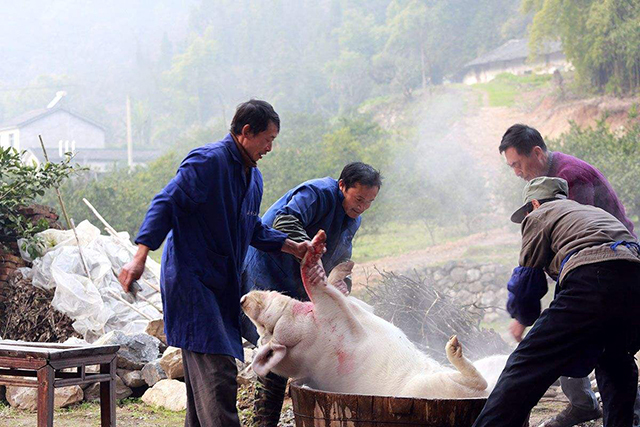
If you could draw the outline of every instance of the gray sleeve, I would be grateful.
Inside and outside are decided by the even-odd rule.
[[[311,240],[299,219],[293,215],[277,215],[273,223],[272,228],[283,232],[287,234],[288,238],[298,243]]]

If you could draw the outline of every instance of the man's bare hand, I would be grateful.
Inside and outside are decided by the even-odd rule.
[[[132,261],[124,265],[118,277],[118,279],[124,291],[129,293],[130,289],[131,283],[141,277],[144,271],[147,255],[149,251],[149,248],[143,245],[138,245],[138,250]]]
[[[308,250],[311,246],[311,241],[304,241],[299,243],[292,241],[294,240],[287,239],[284,244],[282,248],[282,252],[288,253],[295,256],[299,259],[302,259]]]
[[[509,326],[509,330],[512,335],[517,342],[521,342],[523,337],[524,332],[526,328],[526,326],[521,324],[518,320],[514,319],[510,324]]]

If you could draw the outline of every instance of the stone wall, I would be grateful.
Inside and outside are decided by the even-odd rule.
[[[488,323],[503,319],[508,320],[510,317],[505,308],[507,299],[507,283],[511,274],[512,266],[507,267],[500,264],[490,263],[481,263],[466,261],[451,261],[441,266],[430,267],[417,271],[420,276],[425,277],[427,282],[433,284],[438,290],[447,294],[455,300],[459,305],[471,307],[472,311],[484,312],[483,320]]]

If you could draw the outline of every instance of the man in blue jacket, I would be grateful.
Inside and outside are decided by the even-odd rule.
[[[306,181],[288,192],[270,207],[263,217],[263,222],[267,225],[284,232],[293,240],[299,242],[309,241],[321,229],[327,233],[326,252],[322,258],[323,266],[328,273],[339,264],[350,259],[352,251],[352,240],[360,225],[361,220],[360,215],[366,211],[375,199],[381,186],[381,177],[379,172],[369,165],[359,162],[352,162],[344,167],[338,180],[328,177]],[[275,290],[297,299],[307,301],[309,300],[302,283],[299,261],[290,255],[279,253],[266,253],[250,248],[245,261],[245,270],[242,275],[243,291],[248,292],[254,289]],[[271,374],[265,378],[259,378],[260,383],[257,388],[255,407],[255,422],[260,427],[277,427],[284,397],[287,379]],[[243,336],[256,345],[258,337],[255,327],[249,320],[243,317]],[[350,292],[350,281],[347,279],[347,287]]]
[[[263,191],[262,177],[256,163],[271,150],[273,142],[279,132],[280,120],[272,106],[264,101],[252,100],[239,105],[231,124],[230,132],[223,140],[194,149],[184,159],[175,176],[153,200],[136,238],[138,249],[132,261],[124,266],[118,278],[126,292],[130,284],[141,276],[148,252],[157,249],[166,238],[162,259],[161,285],[166,338],[169,345],[181,348],[187,389],[187,410],[185,426],[209,426],[224,427],[240,425],[236,408],[237,387],[235,358],[243,360],[240,320],[240,272],[249,244],[263,251],[283,251],[302,258],[309,244],[292,242],[284,233],[264,225],[258,215]]]

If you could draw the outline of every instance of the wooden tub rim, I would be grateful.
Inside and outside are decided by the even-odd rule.
[[[436,402],[437,401],[468,401],[487,400],[488,397],[449,398],[442,399],[417,397],[399,396],[377,395],[350,393],[328,392],[329,391],[318,390],[302,384],[303,380],[292,380],[289,386],[299,390],[304,390],[331,395],[342,396],[353,396],[374,397],[385,398],[419,400]]]

